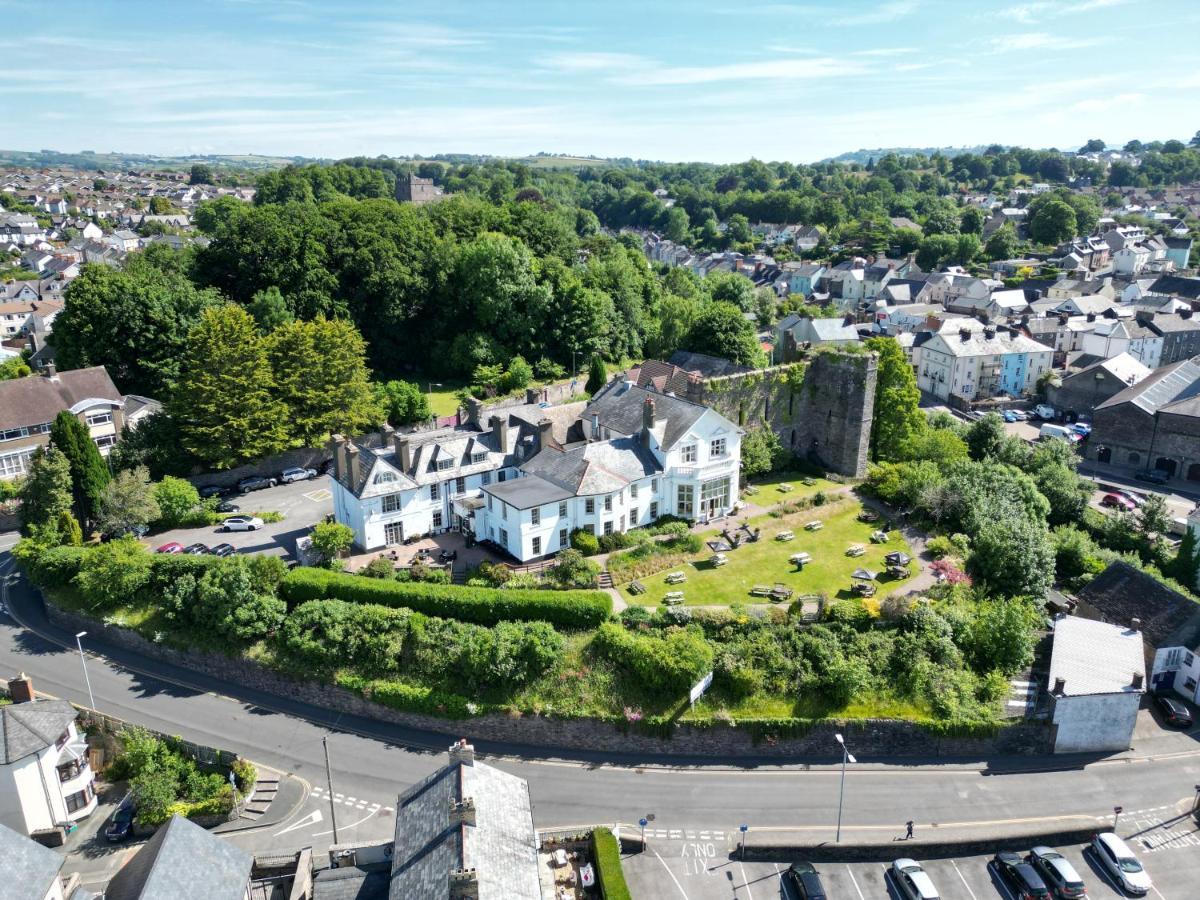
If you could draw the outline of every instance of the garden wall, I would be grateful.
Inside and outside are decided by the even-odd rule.
[[[833,755],[834,733],[842,733],[859,757],[934,757],[981,758],[1005,754],[1047,754],[1053,751],[1053,728],[1026,724],[1005,727],[995,737],[961,738],[934,736],[916,724],[891,720],[816,723],[801,736],[754,742],[750,728],[716,723],[709,727],[680,725],[669,740],[643,734],[624,733],[614,724],[597,720],[491,714],[465,720],[450,720],[400,711],[369,701],[357,693],[326,683],[295,680],[248,659],[207,652],[186,652],[160,646],[131,631],[61,609],[46,601],[49,621],[75,631],[86,630],[133,652],[252,689],[329,710],[444,735],[538,747],[612,753],[730,758],[751,756],[828,758]]]

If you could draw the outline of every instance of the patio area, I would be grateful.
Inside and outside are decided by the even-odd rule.
[[[478,543],[468,546],[465,536],[457,532],[446,532],[438,535],[428,536],[412,543],[388,547],[366,553],[353,555],[346,559],[345,571],[354,573],[360,570],[379,557],[391,560],[395,569],[409,569],[419,558],[427,566],[434,569],[450,567],[452,575],[478,567],[481,562],[499,563],[512,561]],[[442,554],[456,554],[453,559],[445,559]]]

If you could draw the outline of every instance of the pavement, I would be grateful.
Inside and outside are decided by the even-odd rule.
[[[223,532],[212,526],[171,529],[147,536],[142,542],[152,549],[172,541],[187,545],[198,542],[211,546],[224,542],[230,543],[241,553],[262,553],[294,559],[297,540],[310,532],[312,526],[320,522],[333,511],[329,476],[319,476],[316,480],[296,482],[239,495],[229,496],[229,500],[240,507],[240,512],[248,514],[265,511],[274,511],[283,514],[282,521],[265,525],[262,529],[251,532]]]
[[[394,832],[396,795],[444,763],[449,737],[324,710],[205,677],[87,639],[87,667],[98,707],[107,713],[200,743],[219,746],[304,780],[313,787],[291,815],[274,826],[249,829],[227,837],[252,852],[281,852],[311,846],[318,854],[334,842],[334,823],[341,842],[387,839]],[[743,758],[720,761],[669,756],[669,744],[661,755],[558,751],[475,740],[481,758],[529,781],[535,824],[543,829],[654,818],[655,827],[681,834],[732,833],[743,821],[755,828],[823,828],[828,841],[837,817],[840,775],[836,745],[827,756],[790,760]],[[1013,820],[1109,815],[1115,804],[1138,810],[1175,805],[1191,797],[1200,779],[1200,731],[1184,733],[1149,729],[1128,753],[1102,757],[1002,758],[965,760],[864,758],[847,772],[843,818],[845,835],[865,829],[895,829],[908,818],[916,821],[919,834],[936,823],[974,822],[986,827]],[[88,697],[72,636],[46,623],[39,602],[21,578],[2,579],[12,560],[0,556],[0,670],[28,672],[38,689],[82,703]],[[328,741],[333,790],[326,779],[323,742]],[[471,738],[469,722],[448,726]]]

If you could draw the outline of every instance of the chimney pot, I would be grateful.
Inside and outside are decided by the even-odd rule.
[[[1133,631],[1141,631],[1141,622],[1140,618],[1135,617],[1131,619],[1130,628]]]
[[[395,449],[395,456],[401,471],[407,474],[411,467],[412,462],[411,453],[411,442],[408,435],[403,435],[397,434],[393,436],[393,445]]]
[[[467,423],[475,427],[479,427],[483,403],[479,400],[473,397],[469,397],[466,402],[467,416]]]
[[[1065,686],[1066,682],[1065,678],[1056,678],[1052,693],[1057,696],[1062,696],[1065,692]]]
[[[478,900],[479,894],[479,885],[476,868],[457,868],[450,871],[449,878],[449,895],[452,900]]]
[[[35,694],[32,681],[26,674],[22,672],[16,678],[9,680],[9,692],[11,700],[15,704],[30,702],[35,701]]]
[[[460,801],[450,800],[449,807],[449,825],[463,825],[476,826],[476,808],[473,798],[465,797]]]
[[[497,442],[499,452],[507,455],[510,451],[507,416],[499,414],[494,414],[489,417],[489,426]]]
[[[458,762],[468,765],[473,765],[475,749],[473,745],[468,742],[464,737],[449,748],[449,758],[451,763]]]
[[[1140,672],[1134,672],[1132,678],[1132,688],[1136,690],[1140,690],[1143,688],[1144,678],[1144,674]]]
[[[598,440],[600,435],[600,431],[599,418],[598,414],[594,413],[591,416],[591,438],[594,440]]]

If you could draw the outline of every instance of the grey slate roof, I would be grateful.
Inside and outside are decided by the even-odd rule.
[[[1163,275],[1153,282],[1150,288],[1151,293],[1160,294],[1175,295],[1192,299],[1200,299],[1200,278],[1189,278],[1172,275]]]
[[[742,366],[726,359],[705,354],[679,350],[673,353],[667,361],[671,364],[691,372],[699,373],[703,377],[707,378],[753,371],[751,367]]]
[[[522,466],[524,473],[560,490],[562,494],[551,499],[608,493],[623,488],[631,482],[653,475],[662,470],[653,455],[641,445],[640,435],[582,444],[562,450],[551,448],[542,451]],[[500,497],[502,489],[510,489],[531,478],[527,477],[488,488]]]
[[[1181,644],[1193,649],[1200,640],[1200,605],[1151,576],[1122,561],[1112,563],[1078,593],[1079,615],[1127,626],[1134,617],[1140,619],[1142,632],[1151,648]]]
[[[244,900],[253,862],[251,855],[182,817],[175,816],[162,826],[113,878],[105,894],[106,900]]]
[[[32,754],[37,753],[54,744],[76,718],[76,711],[67,700],[55,699],[13,704],[0,707],[0,765],[10,764]]]
[[[370,871],[354,867],[332,869],[324,869],[317,872],[314,878],[312,900],[388,900],[389,892],[389,875],[387,871]]]
[[[1184,360],[1178,363],[1155,370],[1140,382],[1123,390],[1097,407],[1099,409],[1112,407],[1131,402],[1145,412],[1152,414],[1169,405],[1173,407],[1181,402],[1200,396],[1200,363],[1192,360]],[[1172,408],[1171,412],[1182,412],[1182,405],[1179,410]]]
[[[479,762],[465,763],[456,760],[400,795],[396,805],[396,824],[389,900],[438,900],[449,897],[449,874],[457,868],[476,868],[480,900],[541,900],[536,849],[536,840],[527,785],[524,780]],[[450,803],[472,798],[476,808],[476,825],[450,824]]]
[[[663,452],[669,451],[708,410],[704,407],[679,398],[661,394],[628,384],[615,384],[603,392],[586,408],[586,416],[595,415],[599,417],[600,424],[615,434],[627,436],[638,434],[642,426],[643,406],[646,398],[654,399],[656,408],[656,429],[664,423],[663,435],[659,442]]]
[[[5,900],[43,900],[64,864],[65,857],[42,845],[0,824],[0,896]]]
[[[58,413],[85,399],[98,398],[110,400],[119,405],[122,398],[103,366],[60,372],[55,381],[43,376],[21,378],[0,382],[0,430],[51,422]]]

